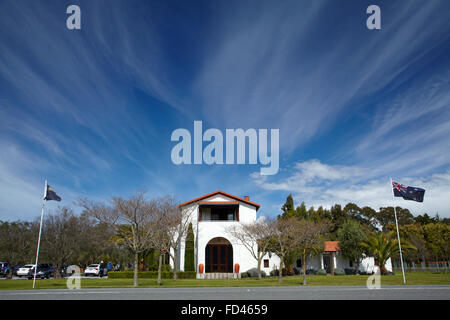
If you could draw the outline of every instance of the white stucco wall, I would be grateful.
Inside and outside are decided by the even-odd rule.
[[[366,272],[371,273],[377,270],[376,268],[373,257],[365,257],[361,262],[359,268],[360,272]],[[353,264],[353,267],[350,267],[350,263],[348,259],[342,256],[341,252],[336,252],[335,257],[335,267],[343,269],[350,268],[355,268],[355,264]],[[324,267],[321,261],[321,255],[316,256],[308,257],[307,262],[306,269],[311,269],[318,270]],[[392,268],[391,259],[389,259],[385,265],[386,269],[392,273]],[[294,262],[293,267],[296,267],[296,264]]]
[[[279,268],[280,263],[280,259],[277,255],[272,253],[272,254],[269,255],[269,254],[264,255],[261,265],[261,270],[265,271],[266,275],[269,276],[271,271],[274,270],[278,270]],[[269,266],[268,268],[264,268],[264,260],[267,259],[269,260]],[[255,266],[256,268],[256,263]]]
[[[235,221],[207,221],[208,215],[203,217],[202,221],[197,221],[199,207],[198,203],[189,204],[182,208],[183,214],[189,215],[193,227],[196,246],[198,252],[195,256],[199,258],[196,262],[196,269],[200,263],[205,266],[205,250],[209,241],[217,237],[222,237],[228,240],[231,244],[233,248],[233,270],[236,263],[240,264],[240,273],[257,266],[257,262],[246,248],[227,232],[228,227],[242,223],[250,223],[256,221],[256,207],[242,202],[239,203],[239,222]],[[215,195],[200,201],[204,202],[236,202],[236,200],[222,195]],[[185,239],[183,239],[179,252],[179,270],[184,271]],[[171,265],[173,268],[173,262],[171,261]],[[198,235],[198,244],[197,241],[197,233]]]
[[[182,207],[183,214],[189,217],[193,227],[195,242],[195,250],[197,250],[195,256],[195,267],[197,271],[199,263],[205,265],[205,250],[209,241],[217,237],[222,237],[228,240],[231,244],[233,248],[233,272],[236,262],[240,265],[240,272],[244,272],[252,268],[257,268],[257,261],[246,248],[227,232],[228,227],[242,223],[251,223],[256,221],[257,216],[256,207],[243,202],[239,202],[239,222],[235,221],[206,221],[209,217],[207,212],[202,220],[197,222],[199,206],[197,201]],[[273,269],[279,269],[280,259],[276,254],[266,254],[261,264],[261,269],[265,271],[268,276]],[[367,257],[362,260],[359,267],[361,271],[368,272],[372,272],[376,270],[373,257]],[[323,267],[320,255],[307,258],[306,269],[313,269],[317,270]],[[201,200],[203,202],[236,202],[236,200],[220,194],[217,194]],[[350,267],[349,261],[338,252],[335,254],[335,267],[344,269]],[[185,244],[185,239],[182,240],[179,252],[179,265],[178,270],[184,271]],[[386,264],[387,271],[392,272],[392,266],[390,258]],[[269,267],[264,269],[264,259],[269,259]],[[173,261],[169,260],[172,267],[173,267]],[[293,267],[296,267],[295,262]]]

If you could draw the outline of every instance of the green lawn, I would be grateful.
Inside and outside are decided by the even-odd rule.
[[[161,287],[211,287],[266,286],[297,286],[302,285],[302,276],[293,276],[289,277],[284,277],[280,284],[277,278],[270,277],[259,280],[251,278],[237,279],[198,280],[192,279],[169,280],[165,279]],[[310,286],[365,286],[368,276],[357,276],[353,275],[345,276],[326,276],[312,275],[307,277],[307,284]],[[437,273],[415,272],[406,274],[407,285],[450,285],[450,273]],[[81,288],[106,288],[133,287],[133,283],[132,279],[81,279]],[[0,280],[0,290],[16,290],[32,289],[32,280]],[[36,289],[66,289],[66,279],[52,279],[50,280],[36,280]],[[402,285],[402,279],[401,272],[395,275],[389,276],[382,276],[381,285]],[[139,287],[160,287],[157,283],[155,279],[139,279]]]

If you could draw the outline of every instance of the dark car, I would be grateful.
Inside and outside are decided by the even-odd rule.
[[[11,267],[10,267],[9,263],[4,262],[0,262],[0,276],[3,277],[7,277],[10,271],[11,271]]]
[[[36,278],[46,279],[45,278],[49,279],[50,277],[54,277],[55,271],[54,267],[52,263],[42,263],[38,265],[37,269]],[[33,267],[29,272],[28,275],[28,279],[33,279],[35,271]]]
[[[17,273],[18,269],[22,266],[21,265],[17,265],[15,266],[14,266],[12,270],[13,276],[18,276]]]

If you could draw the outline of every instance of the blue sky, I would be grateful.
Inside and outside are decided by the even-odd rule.
[[[32,219],[39,215],[45,178],[63,199],[61,203],[49,202],[50,211],[58,205],[70,205],[80,195],[101,201],[117,195],[129,196],[139,189],[145,189],[149,197],[171,194],[182,202],[219,189],[261,203],[260,215],[277,215],[287,195],[292,193],[296,202],[305,201],[307,206],[353,202],[374,207],[393,205],[389,177],[401,183],[426,188],[425,203],[411,203],[396,199],[396,204],[407,207],[415,214],[427,213],[450,217],[450,2],[446,1],[173,1],[6,1],[0,3],[0,220]],[[183,127],[193,132],[193,120],[202,120],[204,128],[280,129],[280,171],[274,176],[260,176],[260,165],[173,165],[170,156],[174,143],[169,140],[173,130]],[[81,7],[81,30],[67,30],[66,25],[66,7],[75,3]],[[373,3],[381,7],[381,30],[368,30],[366,8]]]

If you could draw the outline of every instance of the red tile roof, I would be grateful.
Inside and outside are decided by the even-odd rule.
[[[324,252],[335,252],[340,250],[338,246],[339,242],[337,241],[325,241],[324,244]]]
[[[214,192],[194,199],[180,204],[177,206],[182,207],[187,205],[201,200],[219,194],[232,198],[241,202],[243,202],[253,206],[257,208],[255,209],[258,210],[260,206],[259,204],[252,202],[247,199],[245,199],[229,194],[219,190]]]

